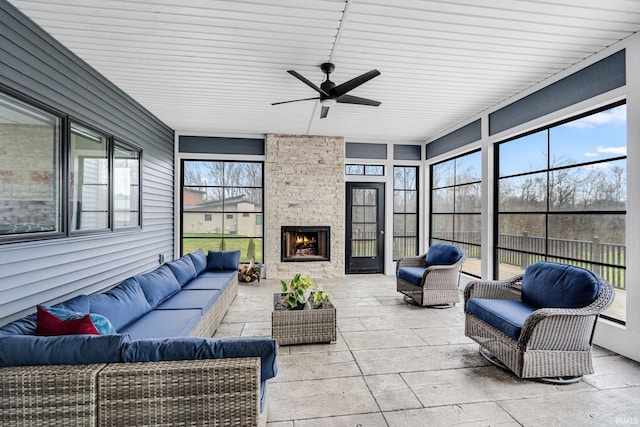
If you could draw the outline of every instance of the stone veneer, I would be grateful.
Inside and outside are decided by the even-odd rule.
[[[265,241],[265,255],[264,259],[267,278],[287,280],[297,272],[310,275],[315,278],[344,276],[345,266],[344,255],[345,209],[344,158],[344,137],[287,135],[268,134],[266,141],[265,192],[266,196]],[[281,226],[331,226],[330,247],[330,261],[302,262],[281,262]]]

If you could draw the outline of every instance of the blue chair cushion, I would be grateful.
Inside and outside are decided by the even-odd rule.
[[[535,307],[544,308],[579,308],[587,306],[595,300],[600,292],[603,280],[589,270],[564,264],[549,262],[538,262],[527,267],[524,274],[522,285],[522,300]]]
[[[234,269],[232,270],[225,270],[209,271],[205,271],[198,276],[198,278],[210,277],[221,278],[225,278],[225,279],[230,281],[235,277],[237,277],[238,273],[238,269]]]
[[[198,250],[194,252],[187,255],[191,258],[195,268],[197,276],[207,269],[207,257],[202,249],[198,249]]]
[[[421,283],[424,272],[427,269],[424,267],[408,267],[399,267],[397,273],[397,277],[401,279],[414,285],[419,286]]]
[[[201,318],[201,310],[197,309],[186,309],[184,310],[152,310],[141,318],[122,329],[121,333],[125,333],[130,335],[132,339],[152,338],[187,337]]]
[[[146,274],[135,276],[136,279],[143,291],[148,302],[152,309],[156,307],[171,296],[180,291],[181,287],[176,278],[168,266],[164,265]]]
[[[11,351],[0,351],[0,366],[58,365],[63,364],[85,364],[121,362],[121,352],[123,344],[129,341],[129,335],[111,334],[113,335],[80,335],[42,336],[27,335],[13,336],[0,336],[0,349],[11,349]]]
[[[231,281],[227,278],[222,276],[214,277],[216,276],[207,276],[208,273],[203,273],[202,275],[196,278],[183,287],[183,291],[186,290],[218,290],[221,292],[225,290],[229,285]],[[234,273],[234,275],[238,273]]]
[[[159,305],[155,310],[171,310],[194,309],[200,309],[203,315],[217,300],[221,294],[219,290],[184,290],[174,295]]]
[[[180,337],[165,339],[140,339],[129,342],[123,347],[122,356],[124,362],[143,362],[162,361],[254,357],[261,357],[261,381],[275,377],[278,371],[277,362],[277,344],[274,339],[261,337],[253,338],[234,338],[212,339],[193,337]]]
[[[97,294],[89,296],[90,306],[90,312],[102,315],[108,319],[117,331],[151,311],[151,307],[135,277],[130,277],[115,287],[101,294]]]
[[[209,250],[207,258],[207,270],[211,271],[222,270],[234,270],[237,272],[239,266],[240,254],[240,250],[230,251],[213,251]]]
[[[171,270],[176,278],[181,287],[183,286],[197,276],[196,270],[191,257],[185,256],[166,264]]]
[[[504,300],[490,299],[470,298],[466,304],[466,311],[474,315],[507,335],[517,341],[523,326],[528,316],[536,310],[536,308],[524,302],[515,300]]]
[[[452,265],[462,258],[463,252],[461,249],[453,245],[439,243],[431,246],[429,248],[426,255],[426,262],[427,266],[434,265]]]

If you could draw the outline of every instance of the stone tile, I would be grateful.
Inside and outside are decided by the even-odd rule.
[[[482,403],[467,404],[401,411],[391,412],[385,412],[384,415],[390,427],[401,427],[448,426],[466,424],[476,426],[520,426],[499,406],[493,402],[486,402]]]
[[[464,325],[464,318],[459,316],[436,316],[437,313],[433,313],[434,309],[421,308],[422,312],[414,313],[408,313],[404,310],[408,307],[398,306],[383,306],[387,309],[395,310],[395,313],[382,313],[377,316],[368,315],[358,316],[361,320],[363,324],[368,330],[411,329],[418,329],[430,326],[445,327],[454,327]]]
[[[362,375],[350,352],[346,351],[312,353],[306,353],[290,354],[286,355],[280,354],[278,358],[279,373],[271,382],[280,382],[309,380],[321,378],[331,378],[357,376]]]
[[[373,397],[362,377],[348,377],[344,378],[336,378],[289,382],[275,382],[269,385],[268,396],[269,400],[267,420],[271,422],[291,420],[292,416],[296,420],[371,413],[380,411]]]
[[[427,344],[432,345],[468,344],[474,343],[475,342],[464,335],[464,326],[456,326],[454,327],[435,327],[415,329],[413,331],[424,340]]]
[[[460,404],[516,398],[527,398],[548,395],[559,394],[563,395],[593,388],[584,382],[568,385],[553,385],[524,379],[520,379],[513,374],[494,366],[473,368],[441,370],[400,374],[420,401],[426,407]]]
[[[387,427],[386,421],[381,413],[371,413],[369,414],[364,414],[332,417],[304,420],[297,420],[295,423],[295,427],[351,427],[355,426],[378,427]]]
[[[294,421],[283,421],[279,422],[267,422],[266,425],[268,427],[294,427]]]
[[[354,356],[364,375],[369,375],[449,369],[488,365],[487,361],[478,353],[476,345],[452,345],[448,346],[429,346],[365,350],[353,351]]]
[[[337,318],[337,327],[341,332],[352,331],[359,331],[366,330],[360,319],[355,317],[351,318],[345,318],[338,315]]]
[[[599,389],[607,389],[628,387],[633,386],[635,387],[640,386],[640,363],[631,360],[619,355],[609,355],[611,356],[597,357],[593,357],[594,374],[585,376],[584,381]]]
[[[336,308],[344,308],[364,306],[378,306],[383,305],[374,297],[365,297],[353,298],[355,297],[347,298],[333,298],[332,296],[331,301]]]
[[[241,335],[244,324],[242,323],[221,323],[216,331],[214,335],[215,338],[230,337],[238,337]]]
[[[515,420],[523,425],[566,426],[597,426],[636,425],[640,424],[640,393],[637,388],[626,388],[617,390],[595,391],[563,394],[561,399],[556,395],[537,397],[524,400],[507,400],[499,402],[500,406],[512,416]]]
[[[348,351],[349,349],[344,339],[338,330],[336,333],[336,338],[337,338],[335,343],[325,343],[305,344],[291,345],[282,347],[290,347],[290,354],[311,353],[333,352],[342,351]]]
[[[389,374],[385,375],[376,375],[364,377],[367,384],[382,411],[391,411],[418,408],[422,408],[421,404],[413,392],[404,380],[399,374]]]
[[[272,310],[251,310],[247,311],[228,311],[224,319],[224,323],[235,323],[242,322],[240,323],[251,322],[258,322],[271,321],[271,314]]]
[[[403,299],[397,292],[395,295],[385,296],[378,296],[376,297],[380,302],[383,305],[406,305],[406,301],[405,303]]]
[[[397,330],[358,331],[348,332],[341,332],[350,350],[358,350],[407,347],[420,346],[424,346],[425,342],[413,331],[409,329],[401,329]]]

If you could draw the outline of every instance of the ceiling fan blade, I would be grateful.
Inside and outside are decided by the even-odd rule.
[[[295,77],[307,85],[315,90],[319,93],[326,96],[330,96],[329,94],[309,80],[294,70],[288,70],[287,72]]]
[[[326,118],[327,115],[329,110],[329,107],[322,106],[320,118]]]
[[[381,102],[365,98],[358,97],[350,95],[343,95],[336,99],[338,103],[356,104],[361,105],[377,106],[381,105]]]
[[[313,97],[311,98],[298,99],[294,100],[286,101],[272,103],[271,105],[276,105],[289,103],[302,101],[311,100],[316,100],[321,98],[319,97]]]
[[[331,92],[332,96],[339,97],[377,76],[381,74],[378,70],[374,69],[337,86],[332,89]]]

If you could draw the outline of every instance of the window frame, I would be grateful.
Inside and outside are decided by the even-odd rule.
[[[420,165],[408,165],[394,164],[392,167],[393,172],[392,187],[392,214],[393,218],[392,225],[392,260],[395,262],[400,258],[411,255],[403,255],[399,257],[396,257],[393,250],[395,237],[398,237],[404,239],[411,237],[415,237],[415,246],[412,257],[419,255],[420,218],[420,205],[421,201],[420,192]],[[396,190],[405,193],[410,191],[415,192],[416,202],[415,212],[396,212],[395,205],[395,196]],[[396,168],[413,168],[415,171],[415,189],[408,189],[404,188],[400,189],[395,187],[395,172]],[[405,227],[406,232],[406,219],[408,215],[415,215],[416,227],[415,236],[407,236],[406,234],[401,236],[396,236],[395,225],[395,214],[404,215]]]

